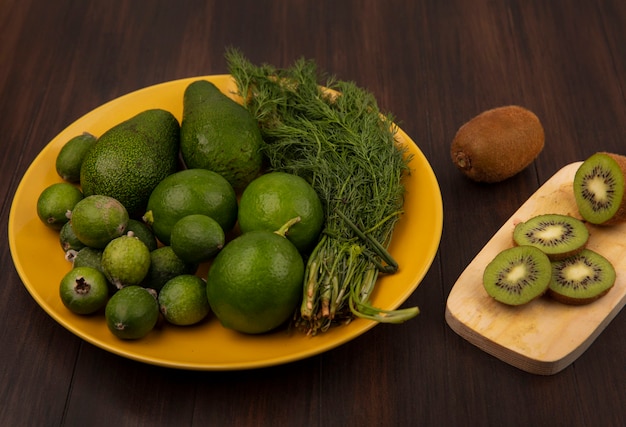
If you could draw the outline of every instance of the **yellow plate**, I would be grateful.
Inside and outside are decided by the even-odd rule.
[[[25,286],[37,303],[55,320],[74,334],[94,345],[118,355],[154,365],[195,370],[226,370],[256,368],[290,362],[321,353],[338,346],[362,334],[375,326],[375,322],[360,319],[313,337],[306,336],[298,332],[277,332],[260,336],[243,335],[223,328],[215,318],[193,327],[176,327],[166,324],[139,341],[123,341],[116,338],[109,332],[102,315],[90,316],[75,315],[64,307],[58,295],[60,279],[72,266],[64,259],[57,233],[44,226],[36,215],[36,202],[39,194],[50,184],[61,181],[55,170],[55,159],[61,147],[71,138],[86,131],[98,136],[111,127],[147,109],[160,108],[170,111],[181,120],[183,93],[188,84],[197,79],[208,79],[234,99],[235,83],[228,74],[184,79],[163,83],[136,91],[109,102],[88,113],[61,132],[42,150],[27,170],[18,187],[13,201],[9,218],[9,243],[15,266]],[[405,216],[398,222],[390,248],[392,254],[399,263],[400,269],[396,274],[381,278],[371,300],[376,307],[387,309],[397,309],[414,291],[430,267],[438,248],[442,230],[443,218],[442,200],[437,180],[426,158],[410,138],[400,129],[398,137],[414,156],[410,165],[412,171],[406,182]]]

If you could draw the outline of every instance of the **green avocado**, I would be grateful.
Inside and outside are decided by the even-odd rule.
[[[198,80],[189,84],[185,91],[183,101],[183,114],[181,124],[181,156],[187,168],[194,169],[208,169],[221,175],[237,190],[242,189],[259,174],[262,164],[261,146],[263,142],[257,122],[247,109],[222,93],[214,84],[205,80]]]
[[[180,126],[178,121],[170,112],[160,109],[151,109],[142,112],[113,127],[100,136],[83,160],[80,173],[80,182],[85,195],[99,194],[115,198],[124,205],[131,215],[140,215],[144,211],[151,192],[161,180],[177,171],[180,145]]]

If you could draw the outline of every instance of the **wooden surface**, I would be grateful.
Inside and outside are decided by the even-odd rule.
[[[612,289],[600,299],[591,304],[575,307],[557,302],[546,295],[522,306],[512,307],[499,303],[488,295],[482,286],[482,278],[485,267],[499,252],[513,246],[512,236],[516,224],[541,214],[561,214],[581,219],[573,193],[573,178],[581,162],[574,162],[562,168],[537,190],[505,223],[481,250],[459,277],[449,295],[446,307],[446,320],[449,326],[461,336],[485,351],[512,365],[531,373],[546,375],[558,373],[582,354],[621,310],[626,303],[626,223],[612,226],[597,226],[587,224],[590,236],[586,247],[600,254],[610,261],[618,273]]]
[[[509,365],[460,337],[445,322],[446,299],[460,274],[500,227],[539,187],[563,166],[583,159],[599,150],[626,152],[626,2],[569,0],[486,0],[288,1],[88,1],[0,0],[0,122],[2,155],[0,159],[1,241],[7,242],[6,225],[12,198],[22,175],[40,150],[67,125],[99,105],[135,89],[178,78],[227,72],[223,54],[226,46],[237,46],[252,62],[287,66],[301,56],[316,60],[320,68],[344,80],[352,80],[375,94],[383,110],[390,111],[429,159],[440,183],[444,204],[444,227],[440,249],[431,270],[405,305],[420,305],[420,317],[401,325],[379,325],[357,339],[324,354],[282,366],[238,372],[197,372],[162,368],[127,360],[81,341],[50,318],[26,292],[13,266],[8,244],[0,246],[0,403],[0,425],[67,426],[98,425],[139,426],[194,426],[198,425],[279,426],[529,425],[626,426],[626,365],[625,314],[621,311],[579,358],[554,376],[535,375]],[[458,127],[484,109],[515,103],[535,111],[546,129],[546,146],[538,159],[524,172],[500,184],[479,185],[466,180],[451,164],[448,147]]]

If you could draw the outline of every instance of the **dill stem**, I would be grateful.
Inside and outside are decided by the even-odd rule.
[[[299,60],[289,69],[277,69],[268,65],[254,66],[237,51],[230,49],[226,55],[229,67],[245,106],[257,120],[264,140],[263,151],[271,170],[278,170],[301,176],[313,186],[324,206],[325,218],[324,230],[315,248],[308,258],[303,287],[303,300],[295,323],[309,334],[323,332],[333,324],[346,323],[356,316],[384,322],[397,322],[415,315],[418,309],[387,311],[374,308],[369,303],[379,272],[392,273],[399,269],[398,264],[385,247],[390,242],[394,227],[402,212],[404,191],[401,179],[407,171],[410,158],[405,149],[397,144],[396,129],[391,116],[380,113],[374,96],[350,82],[344,82],[326,76],[324,87],[320,86],[321,77],[312,61]]]

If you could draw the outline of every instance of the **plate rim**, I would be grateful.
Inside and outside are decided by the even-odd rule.
[[[33,159],[20,179],[12,198],[8,221],[8,239],[13,264],[23,285],[41,308],[60,325],[79,338],[101,349],[125,358],[158,366],[192,370],[239,370],[259,368],[289,363],[316,355],[340,346],[362,335],[378,324],[378,322],[364,319],[354,319],[352,323],[359,322],[360,327],[352,333],[341,336],[337,339],[330,340],[312,348],[303,348],[296,352],[255,361],[235,362],[226,364],[181,362],[126,351],[117,346],[112,346],[102,342],[94,337],[77,329],[68,320],[52,309],[42,298],[27,278],[25,268],[17,258],[15,221],[16,209],[16,200],[23,194],[27,179],[47,150],[51,150],[55,141],[79,123],[115,105],[147,91],[153,91],[167,85],[178,85],[198,79],[221,80],[235,80],[228,74],[215,74],[217,75],[194,76],[162,82],[132,91],[110,100],[94,108],[73,121],[51,139],[46,144]],[[402,143],[408,146],[408,150],[411,155],[418,158],[421,167],[425,168],[429,179],[428,186],[432,191],[436,203],[430,209],[435,218],[432,241],[427,251],[429,255],[423,261],[422,271],[415,277],[415,283],[408,285],[406,293],[392,310],[401,305],[411,296],[431,267],[439,248],[443,229],[443,202],[440,187],[435,174],[428,160],[417,144],[395,123]],[[236,95],[232,92],[229,96],[236,100]]]

